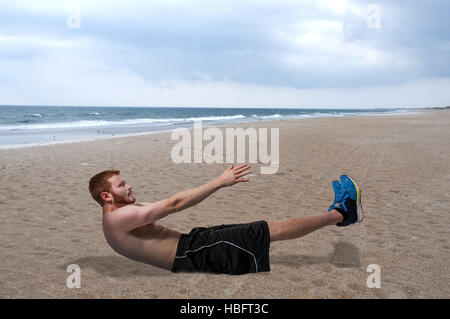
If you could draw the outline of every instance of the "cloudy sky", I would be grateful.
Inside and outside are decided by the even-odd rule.
[[[450,2],[442,0],[429,1],[401,0],[378,1],[326,0],[220,0],[87,1],[14,1],[0,0],[0,105],[171,106],[246,107],[313,107],[336,108],[411,107],[450,106],[450,24],[447,14],[450,10]]]

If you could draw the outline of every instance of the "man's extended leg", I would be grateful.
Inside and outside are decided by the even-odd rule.
[[[332,205],[329,209],[330,212],[312,216],[295,218],[282,221],[272,221],[268,222],[271,242],[281,240],[285,240],[298,238],[328,225],[335,225],[341,227],[350,225],[356,223],[361,222],[363,213],[361,202],[361,191],[355,181],[347,175],[341,175],[340,180],[342,182],[333,181],[333,187],[335,194],[335,199]]]
[[[332,211],[313,216],[300,217],[281,221],[269,221],[268,223],[270,234],[270,240],[271,242],[275,241],[293,239],[301,237],[325,226],[334,225],[343,221],[343,215],[335,210]]]

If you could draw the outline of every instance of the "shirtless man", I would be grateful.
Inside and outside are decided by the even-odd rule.
[[[297,238],[328,225],[345,226],[362,221],[361,193],[355,182],[348,176],[342,174],[340,182],[332,181],[336,199],[327,211],[318,215],[295,218],[282,221],[261,221],[245,224],[222,225],[206,228],[197,226],[187,235],[155,223],[170,214],[176,213],[199,203],[221,188],[231,186],[237,183],[250,181],[243,177],[251,173],[249,165],[245,164],[236,167],[231,166],[218,177],[201,186],[178,193],[167,199],[152,203],[136,203],[131,187],[120,175],[119,170],[108,170],[97,174],[90,179],[89,188],[91,195],[103,207],[103,230],[107,242],[116,252],[128,258],[169,270],[173,272],[208,272],[234,274],[241,274],[253,272],[270,271],[269,258],[269,246],[271,242]]]

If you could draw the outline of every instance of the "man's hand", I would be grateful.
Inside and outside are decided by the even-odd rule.
[[[251,173],[251,171],[249,171],[250,167],[248,164],[243,164],[235,168],[232,164],[228,169],[227,169],[217,178],[221,187],[225,187],[233,185],[239,182],[248,182],[249,180],[250,179],[246,179],[242,178],[242,177]]]

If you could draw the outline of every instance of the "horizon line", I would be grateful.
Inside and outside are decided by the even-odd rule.
[[[226,109],[315,109],[341,109],[345,110],[366,109],[370,109],[374,110],[379,109],[443,109],[450,108],[450,106],[434,106],[412,107],[367,107],[349,108],[317,107],[284,107],[280,106],[268,107],[236,107],[232,106],[228,107],[201,106],[128,106],[106,105],[39,105],[35,104],[31,105],[21,104],[0,104],[0,107],[28,107],[26,106],[35,107],[96,107],[105,108],[109,107],[114,108],[193,108]]]

